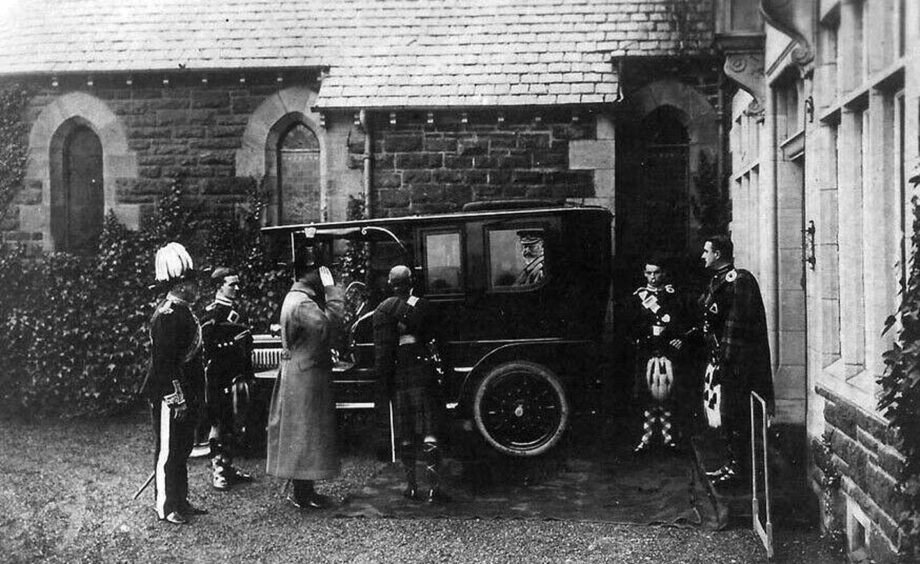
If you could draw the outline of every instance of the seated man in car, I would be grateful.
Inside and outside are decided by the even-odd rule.
[[[524,267],[515,280],[515,286],[526,286],[539,284],[544,279],[544,243],[542,234],[542,230],[534,229],[529,230],[521,230],[517,232],[521,246],[521,254],[524,260]]]

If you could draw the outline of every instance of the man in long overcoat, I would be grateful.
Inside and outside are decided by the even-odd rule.
[[[281,312],[282,361],[271,399],[267,432],[267,474],[292,480],[294,488],[289,500],[297,508],[323,508],[329,506],[329,499],[314,492],[313,484],[315,480],[334,478],[339,473],[340,461],[336,448],[335,403],[333,394],[331,345],[341,330],[344,316],[343,291],[336,287],[327,267],[314,268],[311,263],[294,266],[296,280],[284,300]]]

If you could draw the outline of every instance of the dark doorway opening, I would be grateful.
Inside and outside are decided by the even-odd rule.
[[[60,159],[59,174],[52,189],[52,236],[57,250],[83,255],[95,252],[104,222],[104,208],[103,155],[101,142],[96,134],[86,125],[76,124],[63,134],[63,141],[59,155],[54,155]]]

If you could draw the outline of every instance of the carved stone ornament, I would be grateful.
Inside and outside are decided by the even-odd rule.
[[[724,70],[727,76],[753,97],[753,101],[745,112],[748,115],[759,117],[763,115],[766,98],[766,84],[764,74],[764,56],[762,52],[737,52],[727,54],[724,66]]]
[[[796,17],[796,0],[761,0],[761,10],[767,22],[796,41],[797,45],[790,54],[792,61],[797,64],[803,77],[808,76],[813,72],[813,63],[815,55],[814,49],[809,39],[810,32],[805,22]]]

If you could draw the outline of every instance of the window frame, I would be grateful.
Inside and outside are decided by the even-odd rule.
[[[435,227],[422,229],[418,231],[420,260],[424,281],[426,297],[452,298],[464,296],[467,292],[465,256],[466,258],[466,244],[463,227],[457,226]],[[428,238],[434,235],[457,235],[459,244],[459,272],[458,276],[459,288],[448,291],[437,291],[432,288],[429,267]]]
[[[503,222],[483,225],[483,251],[486,281],[485,286],[485,291],[491,294],[526,293],[536,291],[546,286],[551,280],[551,270],[546,265],[551,265],[553,260],[549,242],[550,229],[548,223],[529,220],[518,220],[511,222]],[[495,286],[492,282],[492,258],[491,231],[519,231],[524,229],[540,229],[543,234],[544,256],[544,277],[539,283],[525,286]]]

